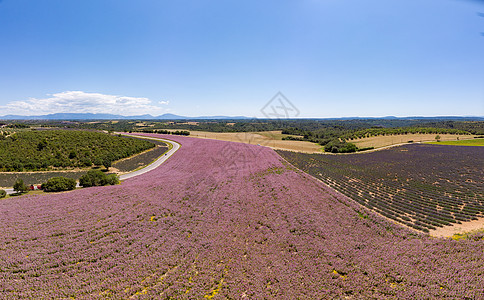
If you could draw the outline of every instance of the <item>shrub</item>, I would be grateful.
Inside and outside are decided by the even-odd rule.
[[[109,185],[114,185],[120,182],[116,174],[112,174],[108,175],[99,170],[91,170],[81,177],[79,181],[81,186],[84,187],[100,186]]]
[[[43,184],[41,188],[46,192],[55,192],[66,191],[75,189],[76,185],[76,181],[74,179],[62,177],[53,177]]]
[[[6,197],[7,194],[5,190],[1,189],[0,190],[0,198],[2,198]]]
[[[356,152],[357,148],[355,144],[351,143],[343,142],[336,139],[327,143],[324,148],[325,152],[340,153],[347,153]]]
[[[110,174],[106,176],[107,178],[106,183],[107,181],[107,185],[115,185],[119,183],[119,177],[115,174]]]

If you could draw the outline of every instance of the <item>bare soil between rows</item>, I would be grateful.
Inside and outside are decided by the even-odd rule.
[[[470,232],[478,230],[484,229],[484,218],[478,218],[480,219],[467,222],[463,222],[460,224],[456,224],[438,228],[434,230],[429,230],[429,235],[435,237],[451,237],[456,234],[461,234]]]

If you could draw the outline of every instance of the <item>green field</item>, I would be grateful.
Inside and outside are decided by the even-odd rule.
[[[451,141],[431,142],[428,143],[430,144],[448,145],[463,146],[484,146],[484,138],[480,138],[478,139],[471,139],[465,140]]]

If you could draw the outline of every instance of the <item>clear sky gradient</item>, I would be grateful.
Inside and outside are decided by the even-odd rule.
[[[13,114],[34,115],[57,112],[101,112],[128,115],[173,113],[186,116],[219,115],[261,117],[261,109],[278,91],[282,92],[300,112],[300,117],[403,116],[471,115],[484,117],[484,35],[484,16],[484,1],[446,0],[253,0],[236,1],[216,0],[136,0],[42,0],[0,0],[0,115]]]

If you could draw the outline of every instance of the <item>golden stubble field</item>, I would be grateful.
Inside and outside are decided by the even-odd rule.
[[[436,141],[435,136],[436,138],[437,134],[407,134],[405,135],[399,135],[381,136],[371,137],[349,141],[349,142],[354,143],[357,147],[362,148],[371,147],[378,148],[385,147],[398,144],[408,143],[409,141],[418,142],[429,142]],[[448,141],[460,139],[460,140],[469,139],[473,139],[475,135],[465,135],[443,134],[439,134],[441,141]]]
[[[302,141],[281,140],[285,136],[279,131],[257,132],[219,133],[199,131],[190,131],[190,136],[198,138],[211,139],[245,143],[266,146],[275,149],[295,151],[307,153],[323,153],[323,147],[314,143]],[[428,142],[435,141],[436,134],[408,134],[404,135],[378,136],[349,141],[360,148],[370,147],[379,148],[408,143],[409,141],[418,142]],[[468,135],[440,134],[441,141],[451,141],[456,140],[473,139],[475,135]]]
[[[322,147],[319,145],[314,143],[303,141],[298,141],[282,140],[283,134],[279,131],[274,131],[250,133],[243,132],[231,133],[219,133],[199,131],[190,131],[190,136],[193,137],[207,139],[211,139],[227,141],[244,143],[265,146],[275,149],[287,150],[308,153],[322,153]]]

